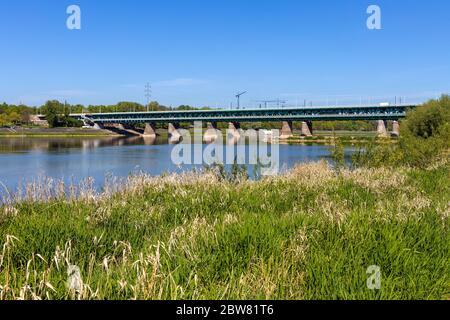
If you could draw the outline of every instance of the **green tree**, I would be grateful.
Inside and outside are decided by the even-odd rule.
[[[32,109],[27,107],[23,107],[25,108],[21,108],[20,115],[22,124],[23,123],[29,124],[31,119],[31,116],[33,113]]]
[[[47,101],[45,105],[41,108],[41,112],[45,115],[50,128],[58,127],[59,123],[59,114],[63,113],[64,108],[63,104],[58,101],[54,100],[50,101]]]
[[[9,121],[9,123],[10,123],[15,125],[21,122],[21,118],[20,114],[15,111],[10,112],[7,117]]]
[[[3,113],[0,113],[0,127],[8,126],[9,125],[8,118],[7,114]]]
[[[408,112],[406,118],[401,125],[401,132],[398,144],[381,145],[374,142],[367,146],[364,151],[357,153],[353,159],[356,166],[392,166],[404,164],[416,167],[425,167],[431,163],[436,159],[446,155],[450,150],[450,98],[447,94],[436,100],[432,100]]]
[[[404,123],[404,128],[403,133],[409,134],[417,138],[422,138],[426,139],[441,134],[440,129],[442,129],[444,124],[450,122],[450,96],[444,95],[438,100],[432,100],[416,110],[410,111]]]

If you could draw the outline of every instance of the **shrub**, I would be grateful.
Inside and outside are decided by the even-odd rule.
[[[402,123],[399,143],[395,145],[380,145],[373,140],[364,150],[356,154],[353,158],[353,164],[356,166],[374,166],[372,167],[386,166],[407,165],[415,167],[425,167],[430,163],[444,154],[450,149],[450,96],[445,95],[437,100],[432,100],[417,108],[408,112],[406,118]]]

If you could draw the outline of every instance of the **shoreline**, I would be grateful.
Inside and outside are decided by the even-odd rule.
[[[55,137],[60,138],[100,137],[126,137],[128,135],[116,133],[106,130],[85,129],[77,128],[22,128],[16,131],[10,130],[12,129],[0,128],[0,138],[51,138]],[[357,131],[346,131],[321,131],[311,137],[301,137],[299,132],[294,132],[294,137],[279,140],[285,143],[325,143],[332,142],[336,139],[344,139],[354,143],[366,142],[376,137],[375,132]],[[157,134],[164,137],[168,135],[166,130],[158,129]],[[194,136],[190,129],[191,136]],[[394,139],[384,139],[387,140],[396,140]]]
[[[21,128],[17,130],[12,129],[0,128],[0,138],[35,138],[33,137],[47,138],[56,137],[61,138],[68,137],[66,138],[77,137],[117,137],[122,135],[112,133],[112,132],[104,130],[85,129],[79,128]]]

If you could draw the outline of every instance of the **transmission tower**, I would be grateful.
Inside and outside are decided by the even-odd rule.
[[[151,86],[148,82],[145,86],[145,95],[147,103],[147,113],[149,110],[149,106],[151,97],[152,89],[151,91]]]

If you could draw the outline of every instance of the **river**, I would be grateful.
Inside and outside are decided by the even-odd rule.
[[[72,181],[77,183],[83,179],[90,177],[94,178],[96,187],[101,187],[107,175],[122,177],[138,172],[145,172],[152,175],[158,175],[168,172],[177,172],[191,170],[195,167],[204,167],[200,165],[177,165],[173,163],[171,156],[176,145],[168,144],[166,139],[159,138],[155,141],[149,141],[139,137],[129,138],[122,137],[90,138],[0,138],[0,189],[8,189],[10,193],[16,191],[18,187],[41,177],[50,177],[56,180]],[[288,169],[297,164],[325,159],[331,161],[329,146],[321,145],[279,145],[279,167],[281,171]],[[346,154],[347,160],[355,148],[346,148]],[[248,169],[252,171],[252,165]],[[203,149],[207,146],[203,145]]]

